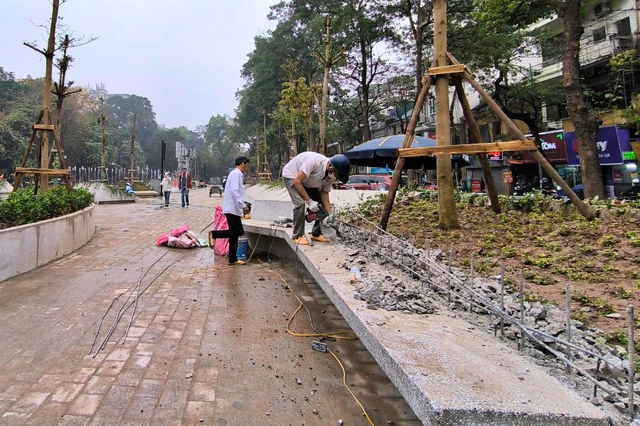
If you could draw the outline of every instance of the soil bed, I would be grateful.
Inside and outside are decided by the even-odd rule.
[[[639,305],[640,297],[640,216],[637,208],[617,207],[603,213],[590,223],[568,206],[542,213],[526,213],[515,210],[505,210],[499,215],[485,206],[459,205],[458,214],[460,229],[444,231],[439,228],[437,201],[405,199],[394,207],[387,230],[408,240],[415,240],[415,247],[441,250],[447,259],[450,255],[452,265],[469,268],[473,262],[476,276],[497,276],[504,265],[506,283],[517,287],[521,270],[524,276],[525,291],[530,300],[547,301],[565,306],[565,288],[569,284],[572,294],[572,317],[590,327],[599,328],[612,335],[626,327],[626,309],[629,304]],[[379,220],[379,210],[373,209],[370,218],[375,222]]]

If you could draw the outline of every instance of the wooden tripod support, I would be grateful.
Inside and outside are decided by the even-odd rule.
[[[16,167],[14,193],[21,185],[22,176],[35,176],[36,180],[40,182],[36,187],[40,186],[44,193],[48,187],[48,179],[51,177],[64,177],[67,191],[71,192],[72,188],[70,177],[70,173],[66,165],[59,136],[55,130],[55,124],[42,124],[42,119],[45,111],[41,111],[37,123],[32,125],[32,133],[27,145],[27,149],[22,159],[19,167]],[[40,154],[40,158],[46,158],[47,168],[30,168],[26,167],[27,161],[37,134],[41,131]],[[50,152],[43,152],[48,150],[49,133],[53,133],[55,146],[59,159],[61,169],[55,169],[49,168],[49,162]],[[51,122],[50,116],[48,122]]]

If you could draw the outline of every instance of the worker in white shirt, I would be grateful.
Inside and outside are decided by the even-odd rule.
[[[294,206],[293,215],[293,237],[295,244],[306,245],[310,243],[304,238],[305,230],[305,214],[307,209],[312,212],[318,212],[320,203],[328,214],[332,213],[329,195],[333,184],[337,179],[346,184],[349,177],[350,163],[348,158],[342,154],[337,154],[330,158],[315,152],[308,151],[300,154],[293,158],[284,166],[282,174],[288,191]],[[316,220],[313,225],[311,240],[322,242],[331,242],[328,238],[322,236],[320,224],[321,220]]]

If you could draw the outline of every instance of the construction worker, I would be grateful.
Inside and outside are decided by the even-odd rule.
[[[288,191],[294,206],[293,213],[293,239],[296,244],[303,245],[310,244],[305,237],[305,218],[306,210],[313,212],[318,212],[321,204],[328,215],[332,213],[329,195],[333,182],[338,180],[345,184],[349,180],[350,161],[344,154],[337,154],[330,158],[315,152],[308,151],[300,154],[293,158],[284,166],[282,174]],[[316,220],[313,225],[311,239],[315,241],[327,243],[331,240],[321,235],[320,220]]]

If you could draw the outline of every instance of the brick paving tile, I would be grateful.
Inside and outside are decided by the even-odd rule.
[[[137,387],[142,379],[143,371],[139,369],[123,369],[118,375],[115,380],[114,384],[118,386],[122,386]]]
[[[8,387],[2,392],[0,394],[0,400],[16,401],[22,397],[32,386],[28,383],[20,383],[16,384],[13,384]]]
[[[66,403],[71,402],[79,394],[82,389],[84,385],[76,383],[64,383],[59,386],[51,396],[51,400],[55,402]]]
[[[122,361],[105,361],[101,367],[97,370],[96,375],[103,375],[114,376],[118,375],[126,363]]]
[[[50,393],[56,390],[61,383],[68,377],[63,374],[44,374],[30,389],[30,391],[41,392],[46,392]]]
[[[93,376],[87,383],[83,391],[84,393],[89,394],[106,394],[109,390],[115,381],[115,377],[103,376]]]
[[[104,397],[102,404],[109,406],[121,406],[126,407],[128,403],[133,396],[135,392],[135,388],[126,386],[112,386],[110,390]]]
[[[57,424],[57,426],[84,426],[89,424],[91,418],[83,417],[84,416],[65,415]]]
[[[121,424],[121,420],[126,408],[126,405],[108,405],[102,404],[98,409],[92,418],[92,420],[90,423],[91,426],[116,426]]]
[[[87,367],[83,367],[73,372],[70,376],[69,381],[80,383],[84,383],[92,377],[95,372],[96,368]]]
[[[140,383],[137,389],[135,396],[142,398],[158,398],[162,391],[163,382],[157,380],[147,379],[143,379]]]
[[[126,423],[136,420],[151,420],[155,411],[158,402],[157,398],[152,398],[134,397],[131,401],[124,413],[122,420]]]
[[[103,395],[87,394],[81,394],[70,407],[68,411],[68,414],[83,416],[90,416],[94,415],[97,409],[103,398]]]
[[[60,421],[64,416],[69,405],[57,402],[47,401],[40,406],[27,420],[29,424],[38,425],[58,425]],[[84,421],[86,425],[87,419],[85,416]]]

